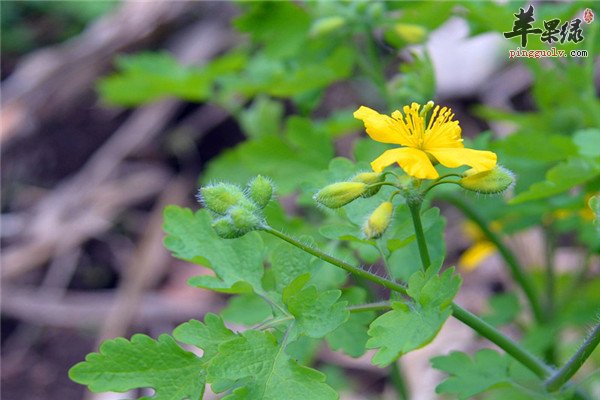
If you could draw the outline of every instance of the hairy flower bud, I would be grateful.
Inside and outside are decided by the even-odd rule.
[[[310,29],[309,35],[312,37],[317,37],[324,36],[328,34],[336,31],[343,27],[347,22],[345,18],[340,16],[330,16],[318,19],[313,23]]]
[[[254,212],[250,209],[246,207],[240,206],[233,206],[228,212],[234,227],[236,229],[244,234],[253,230],[259,229],[262,225],[261,222],[261,218]]]
[[[363,227],[363,233],[367,239],[375,239],[381,237],[389,226],[390,224],[393,212],[393,205],[390,201],[386,201],[379,205],[369,217]]]
[[[371,185],[383,182],[385,180],[385,176],[383,174],[375,172],[363,172],[359,173],[352,178],[351,181],[356,182],[361,182],[367,185]],[[375,187],[367,189],[363,195],[365,198],[371,197],[377,194],[381,188],[381,185]]]
[[[467,170],[462,178],[458,181],[459,185],[465,189],[476,192],[486,194],[498,194],[503,192],[509,188],[514,181],[514,174],[510,171],[500,166],[497,166],[489,171],[477,172],[473,169]]]
[[[364,195],[367,189],[367,184],[360,182],[338,182],[325,187],[315,194],[314,200],[327,207],[332,209],[339,208],[351,202],[361,196]]]
[[[213,221],[212,226],[219,237],[226,239],[230,239],[237,238],[242,236],[247,232],[242,232],[235,228],[233,224],[232,220],[229,216],[225,216],[217,219]]]
[[[233,206],[246,199],[245,198],[243,191],[236,185],[225,183],[220,183],[213,185],[207,186],[200,188],[197,197],[198,201],[210,210],[218,214],[225,215],[228,209]]]
[[[264,208],[272,198],[274,190],[273,186],[270,180],[260,175],[258,175],[250,181],[247,188],[247,192],[250,199],[256,203],[260,208]]]

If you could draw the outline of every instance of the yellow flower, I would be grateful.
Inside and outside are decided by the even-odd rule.
[[[440,177],[433,165],[440,163],[446,167],[455,168],[464,165],[470,166],[477,172],[486,171],[495,168],[497,158],[495,153],[464,148],[461,136],[461,129],[458,122],[452,120],[454,116],[449,108],[436,106],[427,125],[425,121],[427,114],[433,107],[433,102],[428,102],[420,112],[421,105],[414,103],[403,108],[404,114],[397,110],[393,112],[391,116],[383,115],[363,105],[354,113],[354,117],[363,121],[368,135],[375,141],[405,146],[386,151],[370,164],[375,172],[380,172],[386,167],[396,162],[407,174],[420,179],[434,179]]]
[[[471,271],[479,267],[479,266],[483,261],[496,252],[496,246],[491,242],[490,242],[477,225],[467,220],[462,227],[465,235],[474,242],[472,246],[467,249],[460,257],[457,263],[464,271]],[[494,220],[490,225],[490,230],[498,232],[501,228],[501,224]]]

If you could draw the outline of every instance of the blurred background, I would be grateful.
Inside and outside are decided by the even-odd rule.
[[[384,112],[387,105],[432,100],[452,107],[467,139],[481,138],[478,145],[518,132],[523,123],[540,133],[550,125],[559,135],[596,125],[597,99],[600,76],[592,33],[599,21],[585,28],[586,42],[565,44],[566,48],[590,48],[589,58],[561,60],[508,59],[508,50],[520,46],[519,39],[506,40],[501,33],[510,30],[521,3],[469,2],[328,2],[260,3],[160,1],[2,1],[1,219],[2,327],[2,395],[3,399],[62,400],[123,398],[90,394],[67,378],[67,370],[106,339],[143,332],[155,337],[182,322],[225,307],[228,296],[189,287],[185,281],[203,270],[172,258],[163,247],[162,210],[168,203],[197,208],[194,196],[200,182],[223,179],[243,182],[256,173],[272,176],[279,187],[283,209],[292,216],[304,213],[296,200],[304,181],[324,170],[333,155],[355,158],[364,133],[351,114],[361,103]],[[480,313],[493,312],[486,299],[511,292],[511,285],[499,258],[490,252],[470,253],[479,238],[454,209],[445,206],[448,265],[460,263],[466,281],[457,301]],[[413,399],[432,399],[441,374],[430,369],[429,357],[457,349],[468,351],[481,346],[468,329],[450,320],[432,345],[402,358]],[[369,354],[356,360],[323,348],[317,360],[332,366],[331,375],[358,391],[341,392],[344,399],[393,398],[384,371],[371,365]],[[555,257],[565,273],[587,259],[586,277],[597,278],[599,266],[594,251],[584,251],[573,226]],[[510,243],[527,265],[541,265],[545,247],[542,232],[522,225]],[[576,18],[585,8],[571,2],[534,3],[539,17]],[[294,114],[319,122],[311,141],[294,137],[288,118]],[[512,161],[534,149],[527,142],[515,151],[511,144],[500,148]],[[542,176],[554,158],[541,159],[534,175],[524,177],[523,187]],[[544,43],[531,37],[528,49],[543,48]],[[512,307],[514,295],[500,299]]]

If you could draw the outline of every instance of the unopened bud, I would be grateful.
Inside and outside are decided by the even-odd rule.
[[[422,43],[425,39],[427,35],[427,30],[423,26],[414,24],[395,24],[394,29],[395,33],[407,43],[410,44],[415,44]]]
[[[245,199],[243,192],[238,186],[226,183],[221,183],[215,185],[207,186],[200,188],[197,197],[198,201],[210,210],[218,214],[224,215],[229,208],[237,204],[241,201]]]
[[[378,206],[370,216],[363,227],[363,233],[367,239],[375,239],[381,237],[389,226],[390,224],[393,212],[393,205],[390,201],[386,201]]]
[[[421,43],[425,41],[427,37],[427,31],[423,26],[414,24],[402,24],[397,24],[385,31],[384,36],[386,40],[393,46],[398,48],[405,47],[407,44],[412,45]]]
[[[230,239],[237,238],[242,236],[247,232],[242,232],[235,228],[231,219],[228,215],[215,220],[212,224],[213,228],[219,237],[226,239]]]
[[[325,187],[315,194],[314,200],[327,207],[332,209],[339,208],[351,202],[361,196],[364,195],[367,189],[367,184],[360,182],[338,182]]]
[[[509,188],[514,181],[514,174],[510,171],[500,166],[496,166],[495,168],[487,171],[478,172],[473,169],[466,171],[463,178],[458,181],[459,185],[465,189],[476,192],[486,194],[498,194],[503,192]]]
[[[271,199],[274,191],[273,186],[270,180],[260,175],[258,175],[253,179],[249,182],[247,191],[250,198],[253,201],[261,208],[265,207]]]
[[[354,182],[360,182],[364,183],[368,185],[372,185],[380,183],[384,181],[385,177],[383,174],[374,172],[365,172],[356,174],[351,180]],[[363,195],[363,197],[371,197],[377,194],[381,188],[381,185],[367,189]]]
[[[326,35],[335,31],[343,27],[346,23],[346,19],[340,16],[331,16],[327,17],[321,18],[315,21],[311,27],[309,35],[312,37],[318,37]]]
[[[254,212],[246,207],[240,206],[234,206],[229,210],[228,214],[230,217],[234,227],[236,229],[244,234],[253,230],[259,229],[261,226],[261,218]]]

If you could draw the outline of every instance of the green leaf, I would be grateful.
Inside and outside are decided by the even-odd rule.
[[[577,154],[577,148],[569,137],[562,135],[537,132],[521,132],[510,136],[496,144],[496,148],[502,155],[516,157],[528,160],[533,160],[543,162],[547,162],[560,161]]]
[[[271,266],[276,282],[276,286],[279,291],[290,284],[292,281],[301,275],[312,272],[314,268],[311,264],[314,259],[311,255],[292,245],[286,242],[282,242],[275,247],[270,256]],[[310,238],[305,236],[300,239],[304,242],[308,242]],[[309,245],[314,245],[314,241],[310,240]]]
[[[211,226],[211,218],[207,210],[200,210],[194,214],[190,209],[173,206],[167,206],[164,212],[164,223],[163,228],[167,235],[164,241],[166,248],[170,250],[175,257],[211,268],[216,273],[216,277],[206,275],[190,278],[189,283],[193,286],[202,287],[217,291],[236,293],[249,292],[253,290],[259,293],[263,292],[261,281],[263,274],[263,243],[258,233],[252,232],[238,239],[229,239],[225,240],[217,236]]]
[[[280,2],[259,2],[251,3],[246,13],[236,19],[234,24],[240,31],[249,33],[254,41],[265,45],[265,50],[268,55],[274,57],[282,57],[295,55],[300,53],[310,27],[311,20],[306,11],[293,2],[284,1]]]
[[[237,53],[231,53],[210,63],[203,67],[183,66],[168,53],[141,53],[129,56],[123,56],[117,59],[117,65],[119,72],[103,79],[99,82],[98,87],[101,96],[107,103],[125,106],[133,106],[148,103],[166,96],[173,96],[192,101],[201,101],[207,99],[211,93],[214,80],[222,75],[239,70],[245,64],[245,57]]]
[[[248,326],[259,323],[272,316],[273,312],[271,306],[261,297],[253,293],[245,293],[231,298],[225,308],[221,310],[222,317],[227,321]]]
[[[600,163],[592,159],[572,157],[566,161],[560,163],[548,171],[545,181],[533,184],[528,190],[519,194],[509,202],[512,204],[521,203],[527,201],[545,198],[561,193],[597,177],[600,176]]]
[[[458,395],[461,400],[470,398],[491,388],[506,384],[510,382],[508,357],[500,355],[498,352],[488,349],[484,349],[477,352],[472,360],[466,353],[458,352],[453,352],[446,356],[442,356],[431,359],[432,366],[437,369],[447,372],[450,376],[436,388],[436,393],[445,393]]]
[[[91,353],[86,357],[86,361],[79,363],[70,369],[69,376],[74,382],[87,385],[92,392],[104,392],[108,391],[123,392],[138,388],[152,388],[156,391],[154,397],[142,399],[165,400],[173,400],[196,399],[201,398],[204,390],[204,373],[202,361],[193,354],[180,348],[169,335],[161,335],[156,341],[146,335],[139,334],[132,336],[131,341],[121,338],[105,341],[100,347],[99,353]]]
[[[210,313],[204,317],[204,323],[196,320],[191,320],[178,326],[173,332],[173,337],[177,340],[183,343],[195,346],[203,350],[202,362],[205,363],[217,354],[219,345],[237,337],[232,331],[226,328],[220,316]]]
[[[307,285],[311,275],[307,273],[298,277],[287,286],[283,291],[283,302],[295,319],[292,329],[292,338],[303,334],[315,338],[321,338],[335,329],[348,319],[349,312],[346,309],[347,301],[338,301],[341,295],[341,290],[330,290],[319,292],[314,285]]]
[[[579,149],[579,153],[583,156],[592,157],[600,157],[600,129],[588,129],[576,132],[573,137],[573,141]]]
[[[345,353],[353,357],[359,357],[365,353],[366,349],[366,344],[369,338],[367,333],[368,327],[375,317],[376,313],[372,311],[366,312],[350,313],[348,320],[326,336],[327,341],[330,347],[334,350],[341,350]],[[357,305],[366,302],[367,294],[365,290],[357,287],[352,287],[345,290],[342,294],[341,300],[345,300],[351,305]]]
[[[241,144],[234,149],[223,152],[219,157],[210,163],[202,178],[204,182],[224,180],[232,180],[236,183],[245,183],[252,177],[258,174],[270,177],[274,182],[280,194],[285,195],[290,193],[299,187],[300,183],[315,180],[320,177],[322,170],[326,168],[330,158],[310,151],[303,147],[293,146],[281,137],[267,136],[259,139],[247,141]]]
[[[243,111],[240,116],[240,123],[243,130],[248,136],[257,138],[259,137],[279,134],[281,130],[281,126],[284,109],[282,103],[277,101],[272,100],[265,96],[258,96],[253,102],[251,106]]]
[[[302,366],[291,359],[277,342],[276,338],[270,332],[246,331],[237,338],[222,344],[219,348],[219,353],[214,357],[208,370],[208,380],[215,389],[215,385],[219,387],[219,392],[230,388],[234,391],[223,399],[232,400],[253,400],[257,399],[270,400],[278,400],[282,399],[293,400],[324,400],[337,399],[338,395],[332,388],[325,384],[325,376],[316,370]],[[226,384],[220,386],[221,381]]]
[[[409,279],[408,293],[415,302],[407,303],[397,301],[392,303],[392,310],[380,316],[371,323],[368,333],[371,337],[367,343],[367,347],[379,349],[373,358],[372,362],[382,366],[390,364],[404,354],[424,346],[433,340],[451,313],[450,305],[459,288],[461,280],[459,276],[453,275],[454,268],[449,269],[439,276],[435,272],[435,268],[431,267],[427,272],[418,271]]]

